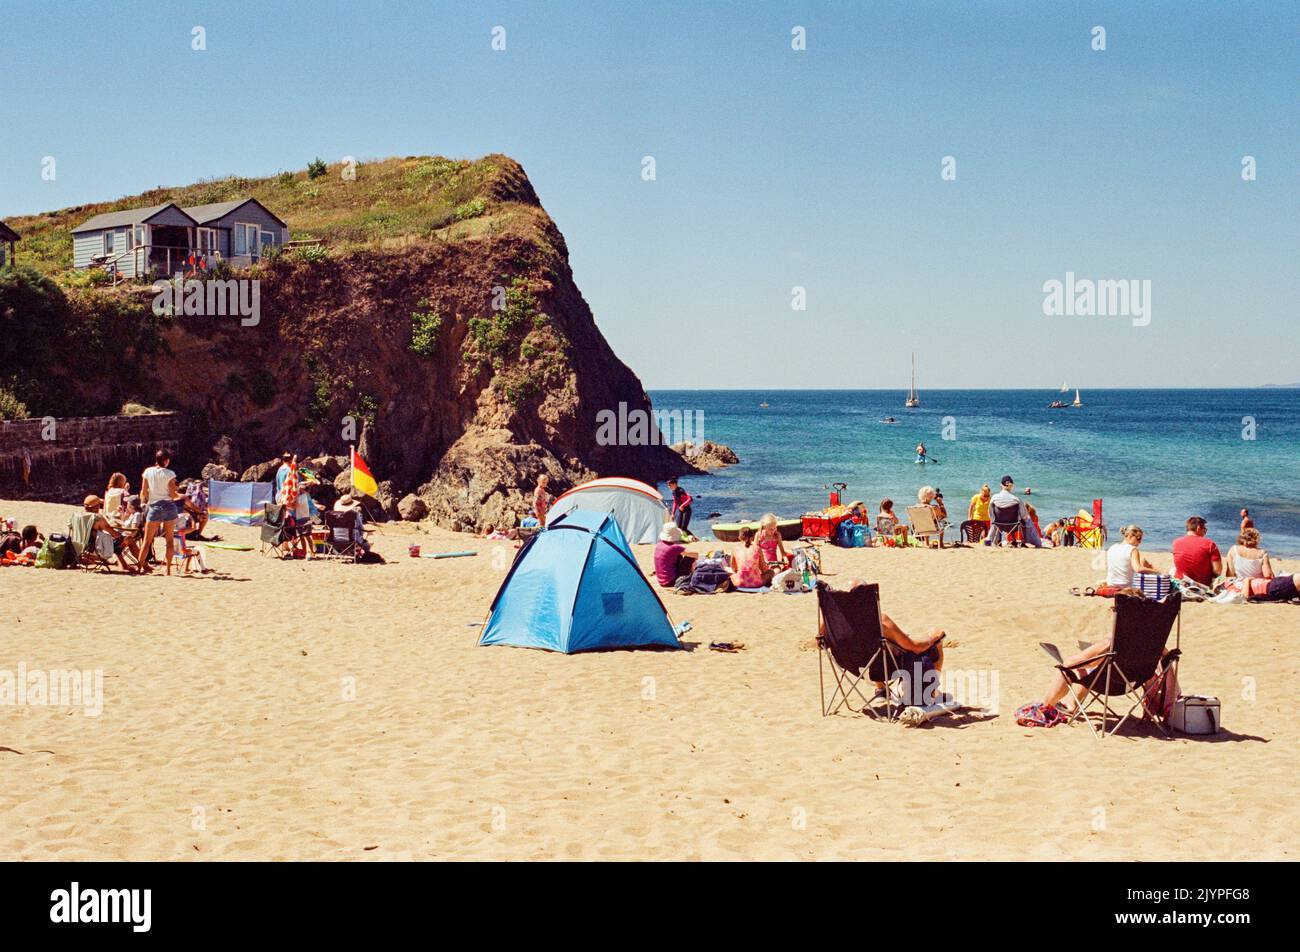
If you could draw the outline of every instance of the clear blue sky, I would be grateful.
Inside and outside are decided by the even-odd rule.
[[[278,2],[58,4],[5,0],[0,3],[0,216],[57,208],[225,174],[263,175],[325,159],[428,153],[473,157],[498,150],[520,159],[568,242],[575,276],[612,345],[650,387],[906,387],[907,352],[918,350],[922,387],[1003,386],[1194,386],[1300,382],[1300,190],[1295,3],[598,3]],[[1044,317],[1042,283],[1071,270],[1081,277],[1151,279],[1152,324],[1137,329],[1125,318]],[[40,180],[42,156],[58,158],[57,182]],[[1241,156],[1257,158],[1258,181],[1241,181]],[[791,27],[806,27],[808,51],[791,51]],[[641,156],[656,157],[658,180],[641,181]],[[190,50],[192,26],[206,27],[207,52]],[[940,181],[942,156],[956,157],[957,181]],[[807,287],[808,311],[790,309],[794,285]],[[490,30],[506,26],[507,51],[490,50]],[[1090,49],[1093,25],[1106,27],[1107,51]]]

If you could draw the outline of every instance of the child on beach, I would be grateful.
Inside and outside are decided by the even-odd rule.
[[[886,498],[880,502],[880,509],[876,518],[876,531],[882,542],[886,539],[892,537],[902,545],[908,545],[908,527],[901,524],[893,509],[892,499]]]
[[[762,549],[756,544],[756,533],[751,527],[745,526],[740,531],[740,540],[733,552],[731,577],[733,585],[737,588],[760,588],[770,583],[774,573],[765,560]]]
[[[760,519],[760,527],[756,536],[757,543],[762,552],[767,563],[774,567],[788,564],[790,559],[783,545],[783,541],[780,535],[777,517],[772,513],[767,513]]]
[[[539,527],[545,527],[547,514],[554,500],[548,491],[549,477],[545,473],[538,477],[533,499],[533,515],[537,520]]]
[[[674,522],[684,533],[688,532],[689,523],[691,518],[693,499],[684,489],[680,487],[676,478],[667,480],[667,484],[672,496],[671,514]]]

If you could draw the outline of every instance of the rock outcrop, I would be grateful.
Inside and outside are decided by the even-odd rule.
[[[672,445],[671,449],[678,454],[691,466],[699,470],[708,471],[739,463],[739,458],[735,452],[726,445],[709,440],[705,440],[697,444],[690,441],[685,441]]]

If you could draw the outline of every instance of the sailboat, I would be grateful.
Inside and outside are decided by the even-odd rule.
[[[1077,408],[1082,407],[1079,391],[1080,390],[1076,389],[1074,400],[1071,406]]]
[[[916,389],[915,358],[914,352],[912,355],[912,369],[911,384],[908,396],[905,402],[905,408],[914,408],[920,406],[920,401]]]
[[[1062,393],[1067,393],[1069,389],[1067,383],[1063,381],[1060,391]]]

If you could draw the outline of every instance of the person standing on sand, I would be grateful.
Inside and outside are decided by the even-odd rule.
[[[548,491],[549,477],[545,473],[538,477],[533,499],[533,515],[537,519],[539,527],[545,527],[548,512],[554,500]]]
[[[666,482],[672,496],[672,503],[671,514],[675,525],[684,533],[688,532],[692,511],[692,498],[684,489],[680,487],[676,478],[671,478]]]
[[[170,454],[166,449],[159,449],[155,455],[155,465],[143,471],[140,498],[145,511],[145,526],[143,542],[140,550],[139,563],[142,572],[149,572],[148,561],[152,548],[152,543],[160,528],[165,534],[166,543],[165,574],[170,576],[175,549],[174,531],[178,512],[177,500],[180,495],[176,481],[176,474],[169,468]]]
[[[989,507],[992,494],[989,484],[984,484],[978,493],[972,496],[968,510],[968,520],[983,523],[987,528],[990,524]]]

